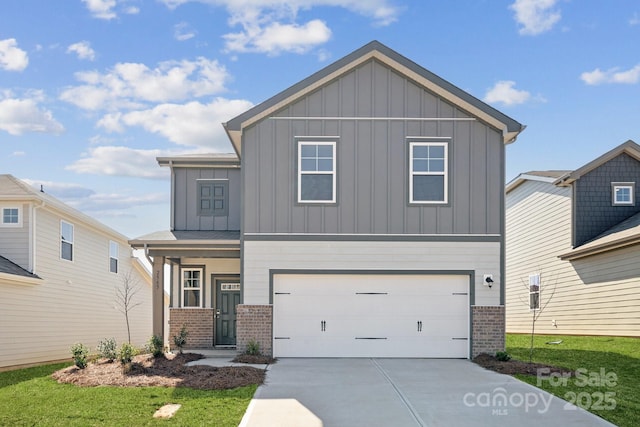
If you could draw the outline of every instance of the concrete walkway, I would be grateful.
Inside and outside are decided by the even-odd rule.
[[[259,387],[241,423],[241,427],[277,427],[302,426],[306,427],[445,426],[517,426],[521,427],[588,426],[613,426],[602,419],[534,387],[530,386],[511,377],[486,370],[466,360],[410,359],[280,359],[277,363],[269,367],[266,383]]]

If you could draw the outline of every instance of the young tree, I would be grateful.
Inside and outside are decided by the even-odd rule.
[[[141,300],[136,302],[135,297],[140,290],[140,286],[138,280],[134,278],[131,271],[130,271],[123,275],[121,281],[121,285],[115,289],[116,308],[123,314],[124,314],[127,328],[128,339],[128,343],[131,344],[129,314],[132,309],[142,304]]]
[[[520,300],[526,305],[528,305],[532,315],[531,334],[529,360],[529,363],[532,363],[533,350],[534,346],[535,324],[538,319],[554,295],[556,287],[556,282],[554,282],[552,288],[548,289],[549,284],[543,281],[542,273],[529,275],[528,283],[522,280],[522,283],[528,291],[528,299],[520,295]]]

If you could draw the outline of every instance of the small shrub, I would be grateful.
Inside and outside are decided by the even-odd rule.
[[[120,348],[118,354],[118,359],[122,365],[126,365],[130,364],[133,358],[137,353],[137,349],[128,343],[123,343]]]
[[[71,351],[73,358],[75,366],[80,369],[85,369],[88,363],[89,349],[84,344],[80,343],[76,343],[71,347]]]
[[[246,354],[254,356],[260,355],[261,354],[260,349],[260,344],[256,341],[252,339],[247,343],[247,347]]]
[[[109,362],[113,362],[117,357],[117,346],[115,338],[107,338],[100,341],[96,348],[98,355],[103,358],[108,359]]]
[[[160,357],[164,354],[163,349],[163,345],[162,338],[156,335],[153,335],[149,340],[148,344],[147,345],[147,350],[156,358]]]
[[[179,350],[179,353],[182,354],[183,352],[183,348],[187,341],[188,332],[185,325],[183,325],[181,329],[179,334],[173,337],[173,341],[175,345]]]
[[[511,356],[505,351],[498,351],[495,356],[497,360],[505,362],[511,359]]]

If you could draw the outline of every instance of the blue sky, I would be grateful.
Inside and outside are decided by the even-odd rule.
[[[640,0],[507,0],[106,0],[23,0],[3,3],[0,9],[0,173],[10,173],[31,183],[132,238],[169,227],[169,171],[156,165],[155,156],[200,152],[229,152],[233,151],[220,124],[374,39],[379,41],[528,126],[507,152],[507,181],[527,170],[574,169],[629,139],[640,142]]]

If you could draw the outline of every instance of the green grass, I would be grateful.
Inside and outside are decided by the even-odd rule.
[[[640,338],[573,336],[535,336],[534,343],[533,362],[541,363],[566,368],[574,372],[581,368],[581,377],[570,377],[564,385],[559,377],[540,379],[524,375],[516,375],[521,380],[541,388],[555,395],[578,405],[621,427],[640,426]],[[529,361],[530,335],[507,334],[507,350],[515,360]],[[545,342],[562,340],[562,344],[550,345]]]
[[[230,390],[214,391],[205,391],[181,388],[142,387],[138,388],[100,387],[87,388],[64,384],[59,384],[49,377],[52,373],[69,364],[57,364],[0,373],[0,425],[23,426],[119,426],[127,425],[144,426],[160,425],[177,426],[211,425],[220,426],[238,426],[257,386],[248,386]],[[154,412],[166,403],[177,403],[183,406],[171,420],[158,420],[152,418]]]

